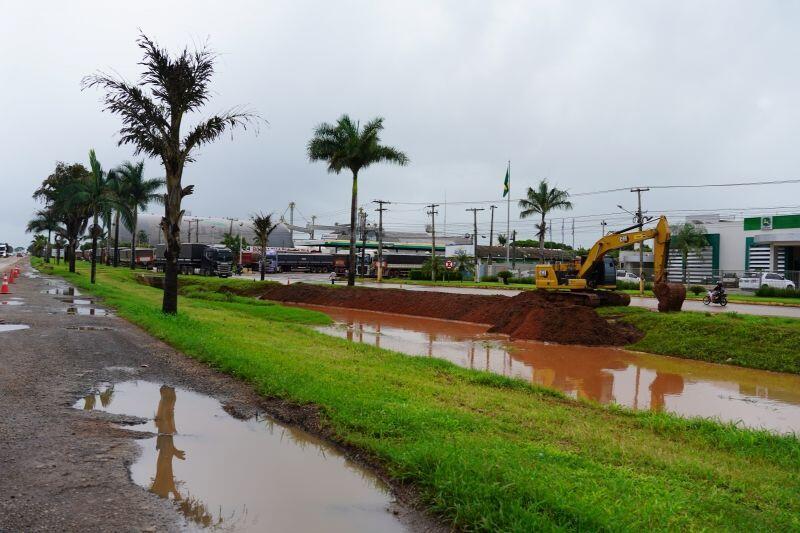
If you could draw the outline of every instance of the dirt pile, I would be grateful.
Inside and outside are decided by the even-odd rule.
[[[659,282],[654,284],[653,291],[659,303],[658,308],[658,312],[675,312],[680,311],[685,300],[686,296],[686,289],[684,285],[679,283],[671,283]]]
[[[285,302],[350,308],[485,324],[490,326],[489,332],[508,334],[512,338],[571,344],[596,345],[622,345],[631,343],[639,337],[639,333],[623,325],[612,323],[599,316],[593,308],[566,301],[547,291],[525,291],[514,297],[389,289],[376,289],[361,287],[331,287],[298,283],[293,285],[277,285],[265,287],[259,296],[263,299]]]

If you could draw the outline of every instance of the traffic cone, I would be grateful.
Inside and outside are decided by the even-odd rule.
[[[8,280],[9,284],[14,283],[15,277],[15,273],[13,267],[9,272],[8,276]]]
[[[8,276],[4,272],[3,276],[2,287],[0,287],[0,294],[9,294],[8,280]]]

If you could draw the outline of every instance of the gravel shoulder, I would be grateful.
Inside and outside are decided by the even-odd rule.
[[[171,504],[133,483],[127,470],[139,451],[134,439],[153,436],[124,429],[126,418],[95,411],[79,411],[71,406],[99,383],[140,379],[187,388],[213,396],[232,409],[242,413],[270,411],[265,401],[244,383],[217,372],[181,354],[117,316],[69,314],[63,296],[47,294],[47,290],[67,285],[61,279],[38,276],[25,264],[22,275],[11,287],[13,293],[0,299],[22,303],[0,306],[0,323],[29,325],[29,329],[0,332],[0,464],[3,480],[0,484],[0,531],[179,531],[185,526]],[[394,510],[411,530],[428,530],[437,528],[423,515],[399,503]],[[90,306],[102,310],[102,301]]]

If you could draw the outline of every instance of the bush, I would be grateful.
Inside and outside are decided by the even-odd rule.
[[[702,286],[698,285],[694,285],[690,287],[689,288],[690,293],[691,292],[696,296],[697,296],[705,292],[706,292],[706,288]]]
[[[639,290],[639,284],[636,282],[624,281],[616,280],[616,290]],[[645,287],[644,285],[645,290],[652,290],[652,282],[645,282]]]
[[[425,272],[424,274],[422,270],[411,270],[408,276],[410,280],[421,280],[430,279],[430,275],[429,273],[426,277]]]
[[[480,280],[482,282],[497,282],[499,278],[498,277],[497,275],[490,275],[486,276],[482,276]]]
[[[458,271],[442,271],[437,275],[437,280],[456,281],[461,281],[463,278],[462,273]],[[430,270],[426,271],[419,269],[409,271],[408,279],[413,280],[431,280]]]
[[[497,277],[502,280],[505,285],[509,284],[509,279],[512,275],[513,274],[509,271],[505,270],[497,273]]]
[[[509,277],[509,282],[513,284],[531,284],[531,285],[535,284],[535,278],[533,277],[524,277],[520,278],[516,277],[511,277],[510,279]]]
[[[788,289],[769,287],[763,287],[756,290],[755,295],[763,297],[795,298],[800,298],[800,291],[796,289]]]

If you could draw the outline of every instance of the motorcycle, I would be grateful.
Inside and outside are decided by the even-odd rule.
[[[715,303],[720,305],[724,307],[728,304],[727,295],[725,292],[721,292],[715,296],[714,291],[709,290],[703,300],[703,305],[710,305],[711,303]]]

